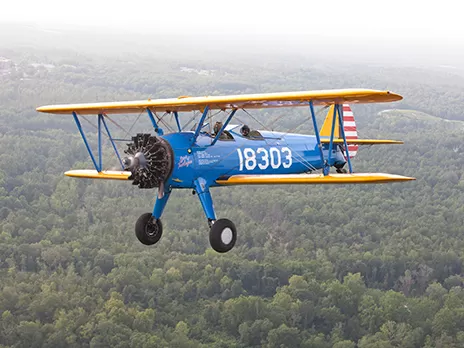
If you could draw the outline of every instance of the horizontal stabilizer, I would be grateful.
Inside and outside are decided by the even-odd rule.
[[[72,177],[83,178],[96,179],[119,180],[128,180],[131,175],[131,171],[103,171],[99,172],[95,170],[71,170],[64,173],[67,176]]]
[[[398,175],[381,173],[354,173],[350,174],[332,174],[324,176],[323,174],[298,174],[276,175],[233,175],[226,179],[219,179],[215,181],[221,185],[270,185],[293,184],[358,184],[381,183],[405,181],[415,180],[415,178]]]
[[[404,142],[402,141],[393,140],[375,139],[347,139],[347,144],[369,145],[391,144],[404,144]],[[344,143],[343,139],[335,139],[332,141],[336,144],[342,144]],[[321,143],[326,144],[330,143],[330,139],[326,138],[321,138]]]

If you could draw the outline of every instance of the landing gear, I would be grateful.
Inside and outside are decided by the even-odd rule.
[[[135,228],[135,232],[137,237],[142,244],[148,245],[152,245],[158,242],[161,238],[163,229],[162,224],[160,219],[157,219],[152,216],[152,213],[145,213],[140,216],[136,223]]]
[[[237,233],[236,228],[232,221],[225,219],[219,219],[212,224],[210,231],[210,238],[209,236],[211,246],[214,250],[220,253],[224,253],[230,250],[234,247],[237,237]]]
[[[194,181],[195,187],[195,191],[199,198],[208,221],[210,228],[210,243],[212,248],[219,253],[224,253],[230,250],[234,247],[237,237],[237,231],[235,225],[229,219],[222,219],[216,220],[216,217],[212,200],[208,185],[207,185],[205,179],[199,178]]]
[[[161,184],[158,192],[158,196],[152,213],[146,213],[140,216],[136,223],[135,227],[135,231],[136,235],[140,242],[146,245],[151,245],[155,244],[160,240],[163,231],[163,227],[160,218],[168,200],[171,192],[170,188],[166,189],[164,188],[164,184]]]

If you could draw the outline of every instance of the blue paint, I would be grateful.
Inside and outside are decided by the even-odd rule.
[[[211,147],[212,136],[205,132],[201,132],[194,144],[190,146],[191,139],[193,132],[168,133],[162,137],[171,144],[174,154],[174,165],[173,172],[165,185],[175,188],[182,188],[197,189],[195,182],[198,178],[202,178],[208,187],[220,186],[216,183],[217,178],[240,174],[296,174],[308,172],[308,165],[315,170],[323,169],[325,163],[321,157],[321,150],[323,154],[322,158],[327,158],[329,149],[325,146],[319,149],[317,136],[260,131],[264,139],[251,140],[242,136],[237,130],[228,130],[235,140],[218,140],[215,145]],[[247,169],[244,163],[241,171],[239,152],[250,149],[256,156],[256,166],[252,169]],[[274,167],[270,164],[264,169],[266,153],[270,155],[271,150],[275,156],[279,152],[281,165]],[[345,163],[343,154],[337,145],[333,162],[337,164]],[[292,152],[292,163],[287,169],[282,164],[289,162],[284,159],[288,153],[287,148]],[[279,161],[275,160],[274,165]]]
[[[334,108],[333,115],[331,131],[329,146],[328,162],[328,166],[325,167],[328,169],[327,174],[324,173],[324,175],[326,175],[329,174],[330,170],[330,166],[334,165],[333,164],[332,157],[333,143],[335,128],[335,126],[337,118],[337,105],[339,104],[336,104]]]
[[[171,193],[170,189],[169,191],[165,191],[163,196],[162,198],[158,197],[157,197],[152,214],[153,217],[157,219],[159,219],[161,216],[163,212]]]
[[[204,211],[206,216],[209,221],[217,219],[215,214],[214,207],[211,195],[206,180],[200,177],[194,180],[195,190],[199,198]]]
[[[154,128],[155,132],[159,135],[163,135],[164,133],[163,129],[159,127],[158,126],[156,122],[155,118],[152,112],[149,108],[147,108],[147,112],[150,119]]]
[[[203,127],[204,120],[205,120],[209,110],[209,106],[206,106],[204,110],[200,120],[194,134],[193,138],[192,138],[191,142],[192,146],[196,141],[199,135],[201,130]]]
[[[99,114],[98,117],[98,151],[99,167],[101,171],[102,169],[102,143],[101,128],[102,118],[103,118],[102,114]]]

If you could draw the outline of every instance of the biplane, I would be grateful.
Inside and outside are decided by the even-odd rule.
[[[403,144],[400,140],[358,139],[353,114],[349,104],[392,102],[403,99],[400,95],[387,91],[364,89],[329,90],[221,96],[183,97],[165,99],[119,102],[55,105],[38,107],[37,112],[72,115],[95,168],[91,170],[71,170],[64,173],[68,176],[80,178],[126,180],[142,189],[158,188],[153,211],[140,216],[135,225],[135,233],[140,242],[146,245],[153,245],[159,241],[163,232],[161,217],[173,189],[191,189],[199,198],[209,226],[209,239],[211,247],[218,252],[227,252],[233,248],[237,239],[237,229],[233,222],[226,218],[217,219],[210,191],[211,187],[238,185],[327,184],[362,184],[407,181],[415,178],[383,173],[354,173],[351,161],[360,145],[393,144]],[[277,132],[270,130],[250,130],[248,125],[231,123],[237,112],[242,110],[292,107],[307,107],[314,130],[314,135]],[[125,156],[121,157],[107,123],[111,115],[146,113],[153,127],[153,132],[135,134],[126,146]],[[94,154],[80,122],[80,116],[96,115],[98,154]],[[102,136],[105,132],[122,170],[104,170],[102,160]],[[174,116],[177,130],[165,134],[161,124],[162,118],[161,114]],[[192,111],[197,113],[199,120],[193,128],[186,130],[183,114]],[[315,109],[316,105],[328,108],[328,112],[323,125],[319,131]],[[211,131],[211,114],[212,110],[223,115],[225,121],[216,123]]]

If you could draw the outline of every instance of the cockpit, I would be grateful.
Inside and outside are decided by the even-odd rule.
[[[240,133],[242,136],[243,137],[252,140],[263,140],[264,138],[260,132],[256,130],[251,130],[248,125],[244,124],[240,129]]]
[[[228,130],[224,129],[220,135],[218,140],[234,140],[234,138],[230,132]],[[213,128],[212,138],[213,137],[217,137],[215,136],[219,133],[223,126],[223,123],[221,122],[216,122]]]
[[[245,124],[241,125],[227,125],[220,135],[218,140],[223,141],[234,141],[236,136],[240,136],[249,140],[264,140],[263,135],[257,130],[250,129],[248,125]],[[202,131],[203,134],[207,134],[214,139],[218,133],[219,133],[223,126],[223,122],[218,121],[214,125],[210,132],[206,131]],[[209,125],[207,122],[201,129],[207,129]],[[196,124],[192,127],[192,131],[196,128]]]

